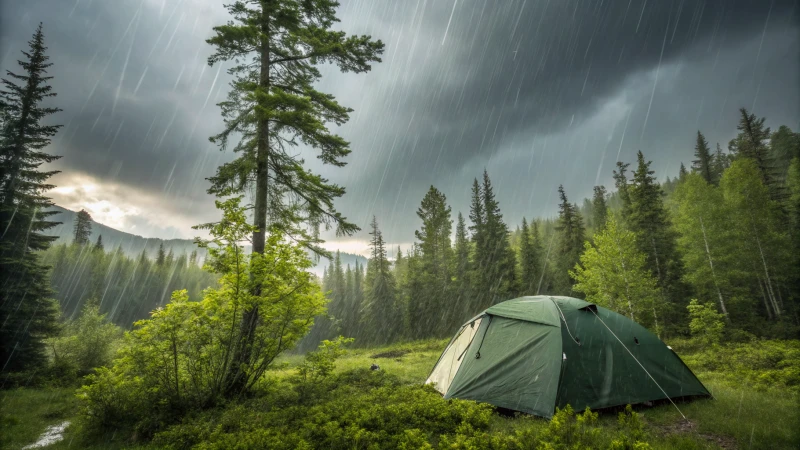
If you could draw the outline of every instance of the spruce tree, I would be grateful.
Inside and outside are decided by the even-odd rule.
[[[679,168],[679,173],[678,180],[683,182],[686,178],[688,174],[688,172],[683,162],[681,162]]]
[[[468,308],[473,311],[478,309],[481,305],[485,303],[484,298],[488,289],[487,275],[485,271],[487,255],[485,253],[486,244],[485,221],[484,207],[481,187],[476,177],[472,185],[469,216],[471,223],[469,229],[471,232],[471,236],[473,251],[471,281],[471,289],[472,296],[469,302]]]
[[[166,253],[164,249],[163,242],[159,244],[159,247],[155,263],[156,263],[156,266],[161,267],[165,266],[166,260]]]
[[[91,233],[91,223],[92,219],[89,213],[83,209],[76,214],[76,218],[74,224],[73,239],[73,243],[77,245],[84,245],[88,244]]]
[[[421,229],[414,232],[419,241],[422,275],[426,289],[421,298],[422,303],[408,304],[411,324],[422,328],[416,330],[417,337],[425,337],[442,333],[443,327],[452,313],[453,305],[450,298],[450,292],[452,251],[450,237],[452,228],[451,209],[447,204],[445,195],[431,185],[416,213],[422,221]]]
[[[698,129],[695,148],[695,159],[692,166],[693,172],[700,174],[707,183],[712,184],[716,182],[713,165],[713,158],[709,148],[708,143],[702,133]]]
[[[540,248],[537,244],[538,238],[536,231],[535,233],[536,221],[532,222],[532,227],[528,226],[527,220],[523,217],[522,226],[520,232],[520,270],[521,274],[520,283],[521,295],[537,295],[537,288],[541,272],[541,259]]]
[[[401,330],[402,321],[399,320],[402,316],[397,297],[395,281],[390,269],[390,262],[387,257],[385,242],[379,229],[377,219],[373,217],[370,234],[372,237],[370,242],[371,256],[367,270],[365,281],[366,291],[365,295],[364,316],[365,324],[373,343],[384,344],[391,342],[398,337]]]
[[[459,211],[456,227],[454,251],[454,272],[455,280],[454,299],[455,309],[458,311],[463,311],[461,318],[470,313],[469,309],[470,291],[470,276],[471,272],[470,253],[470,246],[466,223],[463,216]]]
[[[254,195],[252,250],[253,254],[263,254],[268,225],[284,233],[318,253],[326,254],[315,230],[321,225],[335,228],[338,235],[350,235],[359,229],[334,208],[334,200],[344,194],[345,189],[310,171],[292,148],[302,143],[318,152],[317,156],[324,165],[344,166],[343,159],[350,151],[348,142],[329,131],[327,124],[341,125],[347,121],[352,110],[340,105],[333,96],[316,90],[315,84],[321,77],[320,64],[330,64],[345,72],[369,72],[372,62],[379,62],[384,44],[367,36],[349,36],[332,28],[337,21],[335,0],[253,0],[247,2],[239,1],[225,5],[234,20],[214,28],[215,35],[206,41],[216,49],[207,61],[211,65],[232,60],[235,64],[227,71],[234,76],[227,100],[220,103],[225,124],[224,130],[210,140],[225,150],[231,138],[241,138],[232,148],[241,156],[221,166],[211,179],[210,193],[220,196],[243,194],[253,187]],[[242,390],[241,382],[248,377],[239,370],[251,360],[252,343],[259,315],[258,308],[251,308],[243,315],[239,339],[229,374],[229,394]],[[260,295],[258,283],[253,283],[253,296]]]
[[[45,361],[43,340],[57,329],[58,306],[52,299],[48,268],[40,262],[38,252],[47,248],[56,237],[42,233],[58,224],[47,219],[57,212],[47,211],[53,204],[44,193],[53,187],[46,181],[58,171],[42,171],[39,167],[60,157],[43,152],[61,125],[44,125],[45,120],[60,109],[41,105],[45,99],[56,95],[48,84],[47,68],[52,65],[48,61],[42,28],[40,24],[29,43],[29,51],[22,51],[26,59],[17,61],[23,70],[19,73],[7,71],[0,90],[0,115],[3,123],[0,127],[0,231],[0,269],[3,279],[0,289],[0,372],[12,372],[33,368]]]
[[[486,307],[499,302],[507,300],[518,292],[516,276],[516,256],[510,245],[508,227],[503,221],[498,202],[495,197],[488,172],[484,170],[482,187],[483,209],[485,219],[484,224],[485,239],[483,253],[488,291],[485,298],[487,300]]]
[[[102,240],[102,235],[98,235],[98,238],[94,246],[94,250],[97,251],[104,251],[104,248]]]
[[[793,132],[788,126],[782,125],[779,129],[771,134],[770,139],[770,157],[779,183],[786,183],[787,175],[788,170],[793,159],[800,157],[800,133]],[[787,192],[787,196],[792,195]]]
[[[603,186],[595,186],[592,202],[592,210],[593,214],[592,219],[592,225],[595,231],[598,232],[604,228],[607,220],[608,209],[606,201],[606,188]]]
[[[664,302],[671,303],[663,308],[668,314],[667,318],[672,324],[683,323],[682,318],[685,310],[686,290],[682,280],[683,270],[676,248],[676,235],[672,227],[668,213],[663,200],[664,195],[650,167],[651,162],[645,160],[640,150],[637,154],[638,164],[629,191],[631,203],[629,215],[626,224],[630,230],[636,234],[638,249],[647,256],[647,267],[656,278],[664,296]]]
[[[556,287],[565,295],[569,294],[574,283],[569,276],[569,272],[579,260],[580,255],[584,247],[585,233],[582,217],[578,211],[577,206],[569,202],[562,185],[559,185],[558,191],[560,200],[558,224],[555,229],[559,232],[558,251],[556,258]]]
[[[189,265],[193,267],[196,267],[198,262],[197,257],[198,259],[197,251],[195,250],[193,250],[190,255],[189,258]]]
[[[749,113],[745,108],[741,108],[738,127],[739,133],[729,144],[729,151],[738,158],[749,158],[754,160],[759,171],[763,184],[767,187],[771,199],[779,201],[784,199],[786,192],[784,186],[778,182],[777,169],[772,158],[772,153],[769,147],[769,141],[771,134],[770,128],[764,126],[765,118],[757,118],[755,114]]]
[[[617,169],[613,171],[613,177],[615,181],[615,186],[622,205],[621,208],[622,218],[626,220],[630,211],[630,198],[628,186],[630,185],[627,176],[627,170],[630,164],[619,161],[616,163]]]
[[[722,149],[718,142],[716,145],[716,151],[713,158],[713,165],[715,184],[718,184],[721,179],[724,172],[730,165],[730,160],[729,155],[725,154]]]

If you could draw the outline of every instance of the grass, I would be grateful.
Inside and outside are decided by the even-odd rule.
[[[17,450],[38,440],[40,435],[50,426],[67,421],[71,422],[64,432],[64,439],[45,448],[54,450],[71,448],[92,449],[147,448],[123,442],[119,437],[110,436],[97,442],[85,442],[81,439],[79,431],[78,404],[74,387],[51,387],[36,389],[20,388],[12,390],[0,391],[0,415],[2,423],[0,427],[0,449]]]
[[[727,373],[723,377],[718,373],[697,368],[698,375],[716,398],[679,403],[678,406],[689,421],[685,421],[671,404],[636,408],[644,423],[648,441],[654,449],[712,449],[716,448],[767,449],[800,448],[800,410],[796,391],[782,387],[760,387],[755,389],[745,376],[738,383],[734,375]],[[47,448],[124,448],[119,436],[110,436],[101,443],[76,445],[80,426],[76,424],[77,404],[73,389],[67,388],[0,390],[0,412],[2,416],[2,449],[17,449],[34,442],[47,426],[69,420],[74,423],[66,431],[65,440]],[[380,348],[355,348],[337,362],[336,373],[368,368],[373,364],[379,365],[381,370],[396,376],[404,384],[415,384],[423,382],[446,344],[447,340],[430,340],[398,344]],[[525,430],[539,432],[548,426],[547,420],[521,415],[508,417],[495,413],[491,419],[490,428],[492,433],[512,433]],[[288,355],[279,359],[279,368],[270,372],[271,376],[282,378],[290,375],[303,359],[301,355]],[[604,432],[610,434],[617,428],[617,412],[609,411],[600,413],[599,422]],[[688,354],[685,361],[691,365],[696,358]]]

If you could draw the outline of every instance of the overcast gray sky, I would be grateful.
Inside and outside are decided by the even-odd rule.
[[[336,206],[364,229],[373,214],[377,216],[388,242],[407,246],[419,224],[415,211],[431,183],[444,192],[455,213],[467,213],[471,180],[488,169],[505,218],[513,228],[525,217],[554,216],[557,186],[562,183],[571,199],[579,203],[598,184],[610,185],[615,160],[632,161],[640,148],[660,178],[676,175],[680,162],[690,162],[696,130],[701,129],[712,144],[725,144],[736,133],[737,109],[743,106],[766,118],[768,125],[800,128],[800,31],[797,0],[766,0],[342,0],[339,27],[352,34],[370,34],[387,45],[383,60],[368,74],[342,74],[327,66],[319,89],[334,94],[341,103],[355,109],[350,122],[337,131],[351,142],[352,152],[345,168],[313,167],[349,190]],[[53,179],[59,187],[51,193],[56,203],[71,209],[87,208],[100,223],[148,237],[192,237],[191,225],[217,218],[205,178],[232,155],[217,150],[206,138],[221,129],[217,105],[229,88],[225,67],[208,67],[210,28],[229,19],[221,2],[208,0],[4,0],[0,4],[0,68],[13,70],[37,23],[43,21],[57,105],[65,110],[55,118],[64,125],[49,151],[64,156],[55,166],[64,172]],[[365,253],[367,236],[365,230],[352,238],[332,240],[327,247]]]

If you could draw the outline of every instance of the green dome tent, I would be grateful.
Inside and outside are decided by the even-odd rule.
[[[470,399],[509,409],[550,418],[555,408],[570,405],[576,410],[594,409],[690,396],[710,396],[709,392],[677,355],[655,335],[629,318],[582,300],[566,297],[537,296],[519,298],[494,305],[463,325],[441,355],[426,382],[431,384],[447,398]]]

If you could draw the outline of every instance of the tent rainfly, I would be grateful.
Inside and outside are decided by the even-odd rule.
[[[492,306],[463,325],[443,352],[427,380],[447,398],[470,399],[513,410],[550,418],[556,407],[563,408],[568,404],[579,411],[589,407],[593,409],[682,397],[711,396],[709,392],[673,350],[645,328],[632,320],[602,307],[575,298],[548,296],[532,296],[506,301]]]

